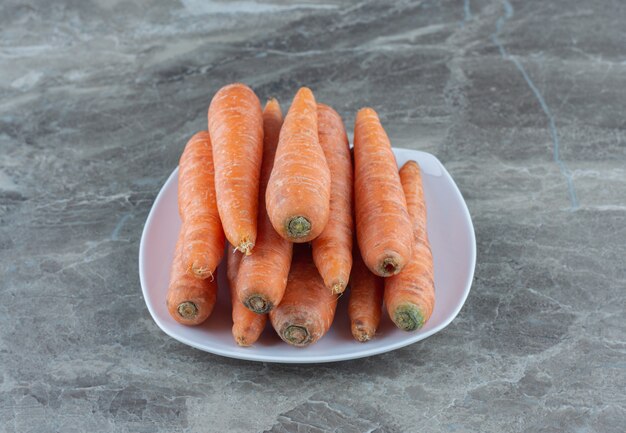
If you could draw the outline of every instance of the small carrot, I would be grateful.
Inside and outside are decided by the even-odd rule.
[[[308,242],[320,235],[327,223],[329,216],[331,176],[324,152],[319,144],[316,101],[310,89],[303,87],[297,93],[288,112],[281,130],[275,161],[266,193],[267,210],[274,228],[283,237],[293,242]]]
[[[237,344],[241,346],[249,346],[257,341],[265,327],[267,319],[267,315],[257,314],[247,309],[239,300],[236,287],[238,270],[243,256],[239,251],[234,251],[227,257],[227,277],[230,287],[232,307],[232,318],[233,322],[232,333]]]
[[[263,113],[264,125],[264,145],[259,196],[259,212],[257,225],[258,229],[256,246],[252,255],[244,257],[240,266],[237,286],[238,298],[247,308],[256,313],[266,313],[281,301],[287,284],[287,278],[292,257],[292,243],[280,236],[274,229],[266,211],[265,193],[275,159],[278,138],[282,123],[282,114],[278,100],[272,99],[267,103]]]
[[[177,243],[173,261],[171,267],[169,284],[166,299],[166,305],[171,316],[178,322],[185,325],[198,325],[204,322],[210,315],[215,305],[217,296],[217,284],[216,279],[198,279],[188,273],[184,267],[182,257],[183,250],[184,230],[185,228],[183,224]]]
[[[364,342],[369,341],[375,334],[381,319],[384,285],[384,279],[371,273],[367,267],[363,262],[357,247],[355,248],[354,255],[354,262],[350,279],[350,294],[348,306],[348,313],[351,324],[351,331],[353,336],[357,341]]]
[[[413,226],[414,240],[413,253],[410,261],[401,273],[385,280],[385,287],[384,300],[389,315],[397,327],[406,331],[411,331],[421,328],[429,319],[434,308],[435,298],[433,259],[426,229],[426,205],[424,199],[421,175],[419,165],[414,161],[408,161],[399,172]]]
[[[225,241],[222,226],[217,209],[214,180],[214,170],[211,141],[208,131],[202,131],[195,134],[187,143],[179,162],[178,185],[178,199],[179,213],[185,227],[182,243],[183,252],[182,259],[184,268],[191,274],[199,278],[213,278],[213,274],[223,256]]]
[[[330,206],[329,221],[320,235],[312,241],[312,247],[313,259],[326,285],[333,293],[338,294],[343,292],[348,282],[352,265],[352,249],[354,225],[352,216],[353,192],[353,172],[350,152],[347,135],[341,118],[335,110],[324,104],[318,104],[318,129],[319,141],[322,148],[331,173]]]
[[[215,186],[217,197],[217,205],[226,237],[240,251],[250,255],[256,241],[257,232],[256,228],[258,195],[263,142],[263,123],[260,102],[252,89],[242,83],[234,83],[221,88],[212,99],[208,112],[208,124],[213,147],[213,155],[215,167]]]
[[[285,294],[280,304],[269,313],[271,323],[278,334],[285,342],[300,347],[306,346],[319,340],[329,329],[334,318],[338,296],[331,293],[326,287],[313,262],[307,247],[302,246],[294,254]]]
[[[405,198],[400,181],[396,161],[388,138],[375,111],[370,108],[362,108],[357,114],[354,135],[355,183],[355,208],[357,239],[364,262],[374,274],[385,277],[398,274],[410,259],[413,236]]]

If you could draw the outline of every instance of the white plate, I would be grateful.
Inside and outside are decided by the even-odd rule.
[[[254,361],[292,363],[316,363],[346,360],[370,356],[398,349],[423,339],[445,328],[457,315],[469,294],[475,266],[476,248],[474,231],[470,215],[462,196],[450,175],[436,157],[428,153],[405,149],[393,149],[400,165],[413,158],[421,165],[428,216],[428,232],[434,259],[436,299],[433,315],[423,328],[417,332],[409,333],[397,329],[385,314],[377,336],[368,343],[358,343],[352,338],[347,317],[347,296],[342,296],[332,328],[320,341],[306,348],[296,348],[282,342],[268,325],[259,341],[253,347],[243,348],[236,345],[231,334],[231,312],[229,290],[223,268],[218,271],[219,292],[217,304],[211,317],[199,327],[188,327],[180,324],[171,318],[165,305],[165,300],[170,266],[180,225],[177,203],[177,169],[172,173],[159,193],[148,216],[141,239],[139,258],[140,281],[147,306],[155,322],[168,335],[185,344],[217,355]]]

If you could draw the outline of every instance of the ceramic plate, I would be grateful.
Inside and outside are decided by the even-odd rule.
[[[199,327],[187,327],[179,324],[170,317],[165,305],[170,266],[180,225],[177,204],[177,168],[170,176],[159,193],[148,216],[141,239],[139,255],[139,270],[142,289],[147,306],[155,322],[168,335],[185,344],[217,355],[255,361],[289,363],[318,363],[354,359],[391,351],[419,341],[445,328],[457,315],[469,294],[474,272],[476,251],[474,230],[469,212],[461,194],[450,175],[436,157],[428,153],[405,149],[393,149],[400,165],[409,160],[414,159],[421,165],[428,216],[428,231],[434,260],[436,296],[435,308],[432,317],[420,331],[411,333],[398,330],[385,314],[378,333],[374,339],[366,343],[357,343],[351,336],[347,314],[347,296],[341,297],[332,328],[320,341],[306,348],[295,348],[281,341],[269,324],[259,341],[253,347],[243,348],[236,345],[231,334],[231,312],[229,290],[223,267],[218,270],[219,295],[217,304],[211,317]]]

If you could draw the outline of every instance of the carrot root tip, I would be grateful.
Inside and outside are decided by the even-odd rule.
[[[235,340],[238,346],[245,347],[249,347],[250,345],[247,340],[244,336],[239,336],[235,338]]]
[[[422,327],[424,323],[424,317],[422,313],[418,307],[414,305],[404,305],[397,308],[393,318],[393,320],[397,327],[405,331],[413,331],[418,329]]]
[[[200,265],[195,262],[194,262],[192,266],[192,271],[193,275],[197,278],[202,279],[210,278],[211,281],[213,281],[214,277],[212,272],[207,267]]]
[[[236,250],[238,250],[246,255],[250,255],[255,244],[247,239],[243,239],[240,243]]]
[[[303,237],[308,236],[311,230],[311,224],[309,220],[305,217],[301,216],[297,216],[289,219],[286,225],[286,230],[289,236],[293,238],[299,238]]]
[[[179,315],[183,318],[188,320],[193,319],[197,316],[198,312],[198,308],[195,303],[190,301],[186,301],[179,304],[177,310]]]
[[[388,257],[384,259],[380,268],[382,276],[388,276],[395,275],[400,272],[400,267],[396,259],[392,257]]]
[[[366,342],[371,340],[371,336],[367,331],[360,329],[356,329],[358,330],[353,331],[353,336],[357,341],[362,342]]]
[[[245,300],[244,305],[250,310],[254,312],[259,314],[263,314],[267,313],[273,309],[273,304],[264,297],[260,295],[254,295],[249,297]]]
[[[339,282],[334,284],[333,283],[331,290],[333,295],[334,294],[339,295],[343,294],[344,291],[347,285],[341,282]]]
[[[374,330],[364,325],[361,320],[356,320],[352,325],[351,329],[353,337],[360,342],[366,342],[371,340],[374,334]]]
[[[311,337],[306,327],[298,325],[288,325],[282,333],[282,338],[287,342],[294,345],[299,346],[305,346],[310,343]]]

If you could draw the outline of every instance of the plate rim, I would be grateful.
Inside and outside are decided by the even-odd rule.
[[[166,335],[180,342],[205,352],[234,359],[239,359],[249,361],[291,364],[312,364],[345,361],[373,356],[393,351],[410,345],[427,338],[444,329],[456,318],[465,304],[471,288],[475,272],[476,262],[476,241],[474,225],[466,202],[456,183],[445,167],[435,155],[420,150],[392,147],[394,154],[398,151],[420,152],[435,159],[442,171],[442,175],[447,177],[452,184],[454,193],[461,202],[463,215],[468,223],[470,239],[470,271],[467,276],[461,301],[448,318],[433,328],[387,346],[361,350],[352,354],[310,356],[305,359],[252,353],[233,354],[232,352],[218,348],[212,349],[198,345],[193,341],[170,332],[161,321],[148,300],[147,286],[144,275],[145,263],[145,247],[148,228],[155,216],[155,211],[165,195],[165,188],[171,182],[173,177],[178,175],[178,165],[170,174],[161,187],[152,205],[143,227],[139,248],[139,276],[144,301],[153,320]]]

